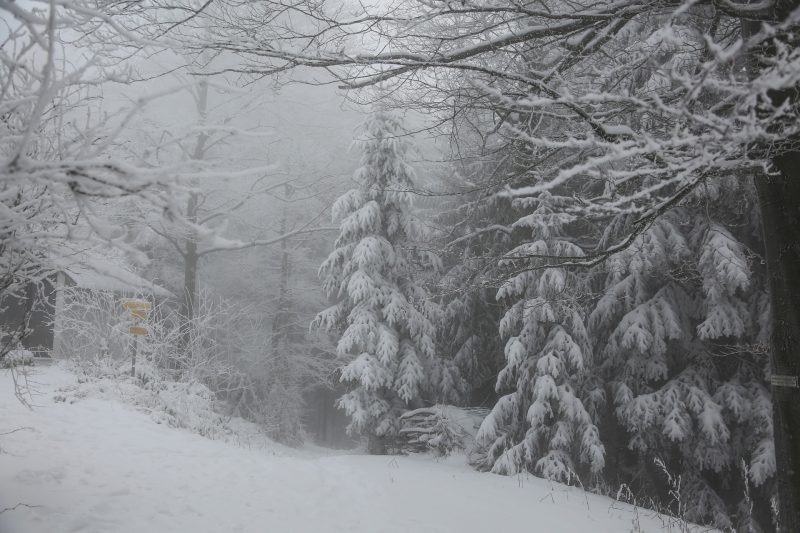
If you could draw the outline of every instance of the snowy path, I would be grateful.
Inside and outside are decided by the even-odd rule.
[[[106,399],[86,398],[72,404],[53,401],[55,388],[76,379],[59,368],[44,368],[35,378],[38,383],[37,407],[30,412],[14,398],[8,373],[0,372],[0,434],[18,427],[31,427],[0,437],[0,509],[22,502],[40,507],[18,509],[0,514],[0,533],[99,533],[236,532],[317,533],[324,532],[395,533],[491,533],[497,530],[551,533],[568,532],[631,532],[634,511],[611,501],[532,478],[511,478],[473,472],[459,457],[443,461],[422,457],[380,457],[291,450],[271,443],[264,449],[249,449],[156,424],[150,417],[125,404]],[[639,513],[645,531],[661,531],[661,520]]]

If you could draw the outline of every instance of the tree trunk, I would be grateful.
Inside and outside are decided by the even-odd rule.
[[[800,340],[800,152],[796,141],[771,159],[771,176],[756,176],[755,182],[760,208],[771,306],[770,365],[771,369],[776,478],[779,506],[779,533],[795,533],[800,531],[800,388],[796,385],[800,371]],[[757,76],[767,60],[775,55],[775,45],[768,44],[760,50],[752,51],[747,59],[747,66],[751,79]],[[773,6],[774,22],[784,22],[800,4],[800,0],[776,0]],[[767,92],[771,105],[778,106],[789,100],[797,106],[798,91],[796,87],[789,90]],[[744,37],[749,37],[761,30],[761,22],[743,20],[742,27]]]
[[[276,313],[272,324],[273,336],[273,349],[277,350],[281,339],[288,339],[288,332],[286,329],[289,324],[289,310],[290,304],[288,290],[290,261],[287,241],[285,238],[281,243],[281,262],[279,288],[278,300]],[[286,234],[287,220],[287,214],[284,208],[280,226],[280,235]]]
[[[199,257],[197,243],[197,232],[194,226],[198,220],[199,197],[197,192],[191,191],[187,202],[186,219],[191,226],[187,228],[188,233],[186,238],[184,259],[184,280],[181,311],[183,322],[181,326],[181,341],[183,346],[184,358],[187,364],[192,360],[191,345],[192,323],[194,319],[197,302],[197,281]],[[207,120],[208,96],[208,82],[204,79],[198,85],[195,101],[200,127],[204,126]],[[208,136],[207,132],[201,131],[197,138],[194,149],[191,155],[192,160],[200,161],[205,159]]]
[[[762,219],[772,316],[771,347],[771,375],[797,377],[800,373],[800,315],[800,152],[791,152],[774,159],[774,168],[780,172],[779,176],[758,178],[756,182]],[[800,414],[800,390],[795,386],[772,386],[773,418],[780,520],[780,532],[800,532]]]
[[[184,263],[184,279],[181,309],[181,314],[183,321],[181,328],[181,340],[184,350],[184,356],[187,362],[192,359],[191,348],[191,335],[192,323],[194,319],[197,299],[197,278],[199,257],[197,251],[197,243],[196,232],[191,227],[185,244]],[[197,222],[197,205],[198,201],[197,194],[192,192],[189,197],[187,208],[187,220],[193,224]]]
[[[369,434],[367,447],[368,449],[368,453],[372,455],[385,455],[387,454],[385,438],[379,437],[373,434]]]

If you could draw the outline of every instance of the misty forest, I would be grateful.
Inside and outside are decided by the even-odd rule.
[[[800,50],[800,0],[343,0],[0,0],[0,529],[3,533],[228,532],[484,533],[488,531],[563,532],[800,532]]]

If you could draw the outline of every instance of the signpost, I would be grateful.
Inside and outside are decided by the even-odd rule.
[[[129,333],[135,336],[147,336],[148,332],[147,328],[142,326],[133,326],[129,327]]]
[[[798,384],[798,376],[782,375],[773,374],[770,379],[771,385],[777,387],[800,388]]]
[[[152,309],[152,304],[146,300],[136,299],[123,300],[122,306],[129,311],[134,320],[138,323],[129,327],[129,332],[133,337],[132,365],[131,370],[131,376],[135,377],[136,360],[138,344],[137,340],[139,336],[148,336],[148,330],[146,325],[142,325],[140,322],[146,321]]]

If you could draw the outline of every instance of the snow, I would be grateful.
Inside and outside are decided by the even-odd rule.
[[[662,531],[662,517],[571,488],[532,477],[503,477],[471,470],[460,455],[442,461],[426,456],[395,457],[346,454],[311,447],[295,450],[266,441],[244,445],[209,438],[156,422],[151,415],[111,393],[102,394],[97,386],[82,389],[84,394],[66,395],[58,391],[81,389],[76,375],[59,366],[37,368],[32,378],[34,410],[26,409],[14,396],[11,375],[0,373],[0,493],[0,508],[18,507],[0,514],[0,529],[3,533],[246,532],[435,532],[482,533],[498,529],[534,532],[630,532],[636,520],[646,532]]]
[[[63,246],[52,260],[60,270],[69,276],[76,286],[87,289],[132,293],[141,292],[161,297],[172,297],[172,293],[132,272],[124,263],[120,257],[114,257],[111,253],[104,255],[98,250],[71,250],[68,246]]]
[[[635,136],[633,129],[626,125],[603,125],[601,126],[606,135],[611,136]]]

